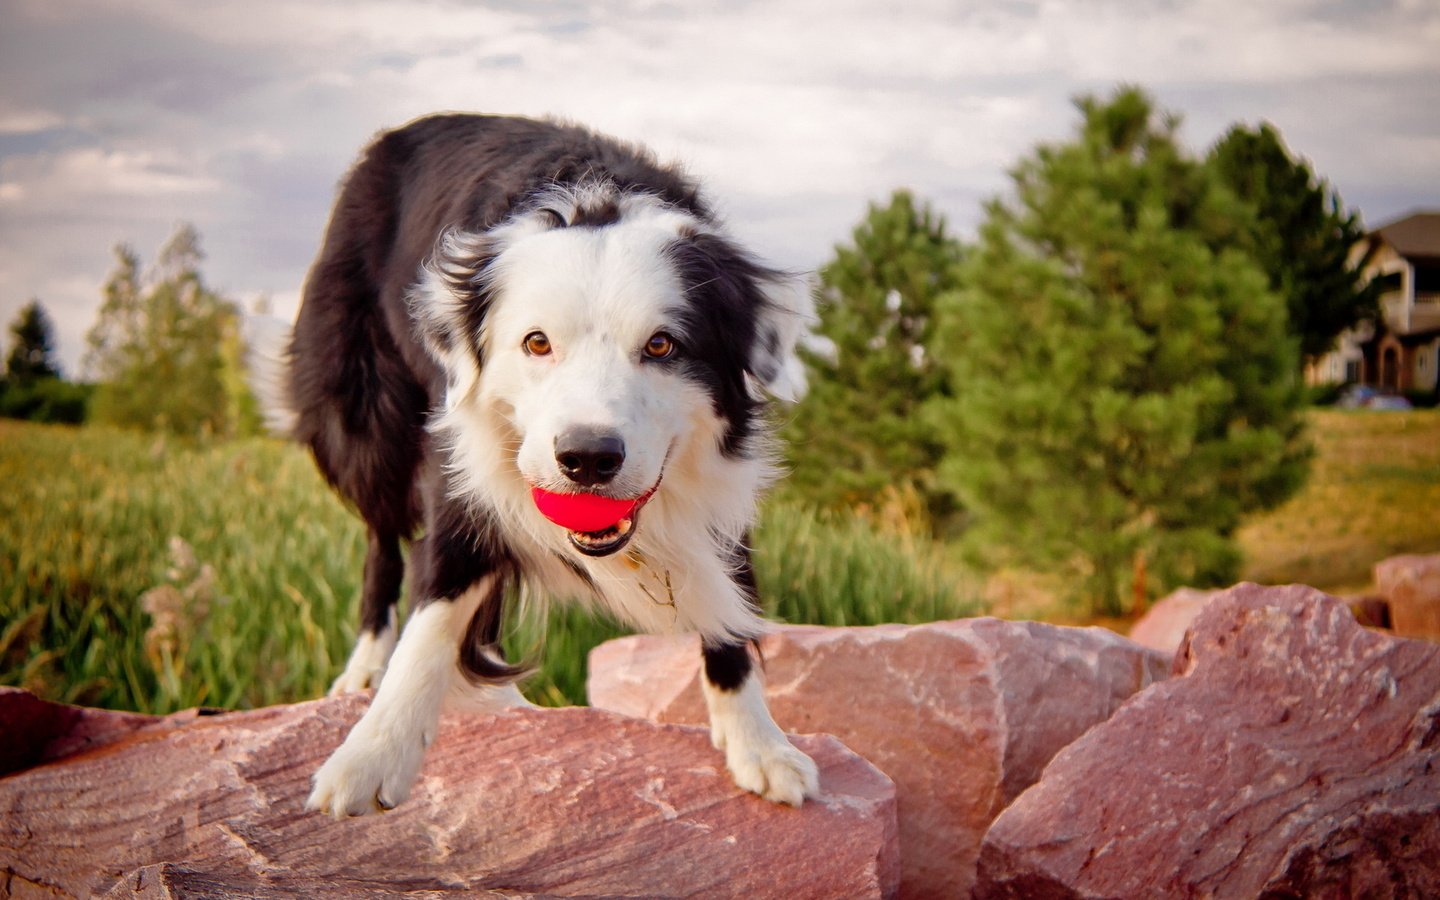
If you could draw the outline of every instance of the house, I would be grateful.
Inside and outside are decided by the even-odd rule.
[[[1381,283],[1380,320],[1342,334],[1335,349],[1307,367],[1307,379],[1311,384],[1360,383],[1391,392],[1435,391],[1440,360],[1440,211],[1419,212],[1372,231],[1358,245],[1351,258],[1364,261],[1366,276]]]

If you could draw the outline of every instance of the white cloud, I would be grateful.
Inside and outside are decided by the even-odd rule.
[[[205,196],[223,189],[219,182],[199,171],[194,161],[171,152],[140,150],[110,150],[88,147],[63,152],[53,156],[39,154],[9,159],[0,164],[0,176],[6,185],[15,184],[21,188],[21,199],[33,206],[44,205],[47,211],[90,209],[98,202],[110,200],[164,203],[167,198],[178,197],[189,201],[204,202]]]
[[[12,135],[19,134],[28,134],[45,131],[61,127],[65,124],[65,119],[52,111],[31,109],[4,109],[4,100],[0,100],[0,134]]]
[[[1185,113],[1187,138],[1200,150],[1232,122],[1268,119],[1373,221],[1419,204],[1440,205],[1440,125],[1428,111],[1440,108],[1440,7],[1420,0],[1341,6],[1319,0],[1220,0],[1144,5],[1112,0],[970,3],[918,0],[888,7],[858,0],[764,0],[750,3],[582,2],[328,2],[133,0],[13,0],[0,12],[0,265],[0,316],[7,320],[32,294],[76,320],[66,334],[84,333],[115,241],[126,240],[151,253],[178,219],[195,220],[206,240],[210,280],[239,296],[270,293],[291,306],[324,222],[335,182],[373,132],[441,108],[560,115],[646,144],[700,176],[737,231],[782,265],[817,266],[874,200],[903,184],[934,200],[958,230],[967,231],[980,215],[979,199],[1005,188],[1005,170],[1038,141],[1062,139],[1075,127],[1069,97],[1130,80],[1151,89],[1162,106]]]

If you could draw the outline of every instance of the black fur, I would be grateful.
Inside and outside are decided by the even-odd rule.
[[[715,646],[707,645],[702,646],[706,680],[712,685],[723,690],[734,691],[739,689],[751,672],[752,665],[750,644],[745,643],[729,643]]]
[[[735,691],[741,687],[754,667],[753,652],[756,657],[760,656],[759,642],[728,642],[720,644],[702,644],[705,677],[710,684],[722,690]],[[735,581],[743,590],[748,601],[752,606],[759,607],[758,590],[749,548],[749,534],[733,553]]]
[[[535,209],[555,186],[597,180],[653,196],[706,222],[712,217],[696,186],[675,169],[659,165],[648,153],[576,127],[506,117],[447,115],[422,119],[376,138],[340,188],[322,248],[309,274],[290,349],[289,401],[298,421],[296,436],[310,447],[325,478],[365,519],[370,531],[361,604],[363,628],[375,634],[389,622],[403,573],[399,543],[411,540],[412,604],[451,600],[492,573],[495,584],[472,620],[461,654],[462,668],[481,681],[512,679],[520,670],[500,662],[496,645],[506,588],[518,575],[516,560],[493,523],[448,500],[425,426],[443,398],[446,377],[417,336],[406,297],[440,238],[452,230],[481,235],[519,210]],[[693,233],[677,241],[670,254],[693,300],[684,326],[690,339],[678,361],[686,375],[704,384],[729,424],[723,452],[743,455],[755,430],[758,406],[744,383],[749,350],[756,340],[754,316],[764,301],[758,283],[776,276],[722,239]],[[467,333],[474,336],[490,305],[483,277],[490,258],[482,241],[468,258],[446,260],[453,287],[469,293]],[[550,209],[557,226],[602,228],[617,221],[619,208],[606,203],[567,217]],[[728,683],[741,668],[733,649],[715,648],[716,673]],[[430,335],[443,350],[467,339],[479,360],[473,337],[442,333]]]
[[[720,449],[730,457],[748,453],[762,404],[747,388],[744,374],[751,369],[759,312],[767,303],[759,285],[782,277],[780,273],[762,266],[737,247],[713,235],[700,234],[682,238],[670,247],[670,256],[677,269],[689,301],[682,319],[687,340],[681,356],[687,376],[702,384],[714,399],[715,412],[729,423]],[[767,379],[775,373],[753,372],[756,376]]]

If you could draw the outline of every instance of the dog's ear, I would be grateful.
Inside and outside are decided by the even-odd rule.
[[[741,363],[753,390],[757,387],[782,400],[797,401],[804,393],[806,384],[803,364],[796,354],[797,345],[812,326],[815,311],[808,286],[798,276],[762,265],[731,241],[711,232],[685,230],[669,251],[686,292],[710,314],[754,325]],[[722,333],[731,336],[743,332],[730,327]]]
[[[807,387],[805,367],[795,350],[814,325],[815,315],[812,289],[804,279],[790,273],[774,272],[760,284],[765,300],[758,320],[755,347],[752,351],[751,371],[768,392],[780,399],[795,403],[803,396]]]
[[[492,287],[487,277],[489,268],[498,253],[496,242],[491,234],[450,230],[441,236],[432,255],[424,264],[419,278],[408,299],[416,331],[426,349],[445,371],[448,383],[446,406],[456,403],[471,392],[478,383],[483,355],[482,330],[491,299]]]

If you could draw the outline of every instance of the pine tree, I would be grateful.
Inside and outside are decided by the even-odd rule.
[[[7,360],[5,372],[7,382],[19,386],[28,386],[39,380],[60,377],[60,371],[53,358],[54,350],[53,325],[43,306],[36,299],[22,308],[10,327],[11,347]]]
[[[966,541],[990,560],[1070,572],[1095,613],[1118,614],[1136,586],[1131,579],[1148,570],[1154,580],[1141,589],[1225,582],[1235,576],[1240,557],[1232,536],[1245,513],[1274,506],[1298,488],[1309,453],[1301,429],[1295,343],[1287,334],[1284,306],[1244,247],[1249,213],[1206,167],[1184,156],[1176,140],[1177,117],[1157,115],[1144,92],[1125,87],[1108,102],[1081,98],[1082,124],[1072,142],[1040,147],[1013,170],[1014,199],[990,203],[978,242],[961,267],[962,288],[944,300],[935,356],[945,361],[952,397],[931,401],[928,411],[949,445],[940,472],[974,519]]]
[[[1366,233],[1357,213],[1344,210],[1340,196],[1302,160],[1294,158],[1273,126],[1263,122],[1257,129],[1234,126],[1210,152],[1209,161],[1230,188],[1255,208],[1254,253],[1268,275],[1271,289],[1286,300],[1291,332],[1299,338],[1302,357],[1308,361],[1330,351],[1340,332],[1376,315],[1379,284],[1366,282],[1349,256]]]
[[[785,430],[793,469],[790,482],[808,498],[824,505],[876,504],[895,491],[916,490],[932,517],[943,517],[950,509],[949,497],[934,484],[934,468],[942,449],[931,427],[916,414],[922,399],[943,390],[944,375],[930,351],[936,298],[955,286],[955,271],[960,255],[960,245],[946,234],[943,219],[905,191],[896,191],[885,206],[872,204],[864,221],[853,230],[851,243],[836,248],[835,257],[821,269],[819,347],[803,351],[809,371],[810,391]]]
[[[237,405],[243,402],[233,371],[241,356],[237,349],[239,313],[235,305],[207,287],[199,270],[203,257],[196,229],[184,223],[161,249],[150,277],[141,279],[139,257],[124,245],[115,247],[116,266],[105,286],[105,298],[98,320],[89,335],[89,362],[99,381],[91,413],[97,421],[131,427],[150,428],[179,434],[228,436],[242,431],[245,424]]]
[[[37,421],[77,424],[85,419],[89,391],[87,386],[69,383],[61,380],[59,367],[54,360],[54,329],[50,318],[38,300],[32,300],[17,316],[10,327],[12,341],[4,372],[0,379],[0,416]]]

